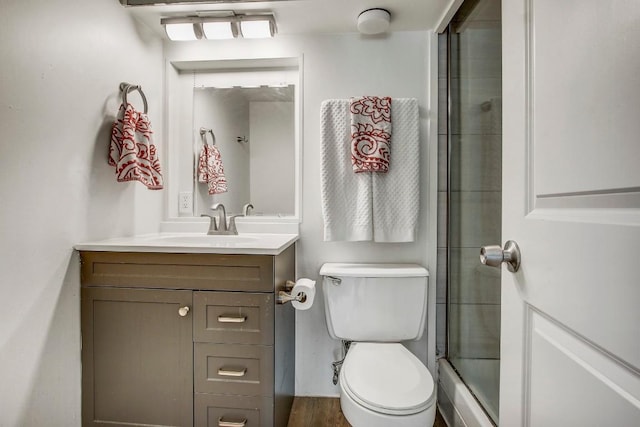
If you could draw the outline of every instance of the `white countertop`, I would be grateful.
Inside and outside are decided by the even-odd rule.
[[[161,233],[109,239],[93,242],[79,243],[74,246],[75,250],[88,251],[133,252],[194,253],[278,255],[298,239],[298,234],[243,233],[236,235],[208,235],[200,233]]]

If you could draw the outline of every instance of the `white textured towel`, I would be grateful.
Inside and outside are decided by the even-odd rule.
[[[373,186],[373,219],[374,241],[381,242],[410,242],[415,240],[419,207],[419,119],[418,104],[416,99],[393,99],[393,106],[391,115],[394,128],[391,137],[391,145],[393,151],[389,171],[385,174],[372,174]]]
[[[341,240],[354,241],[373,240],[372,182],[370,173],[353,173],[350,150],[351,139],[350,130],[349,100],[327,100],[322,103],[321,108],[321,186],[322,208],[324,220],[324,238],[328,241]]]
[[[419,120],[417,99],[393,99],[392,120],[394,127],[390,143],[395,151],[387,174],[353,173],[350,156],[349,109],[349,100],[327,100],[321,104],[321,178],[322,208],[324,220],[324,239],[328,241],[344,240],[349,241],[372,240],[378,242],[409,242],[415,240],[419,205]]]

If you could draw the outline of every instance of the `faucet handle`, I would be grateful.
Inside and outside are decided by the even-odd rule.
[[[250,210],[254,209],[254,206],[250,203],[248,203],[244,205],[243,210],[243,216],[249,216],[250,212]]]
[[[230,216],[229,221],[227,232],[230,234],[237,235],[238,233],[236,223],[236,218],[244,215],[234,215]]]
[[[206,214],[202,214],[199,216],[204,217],[208,217],[210,220],[209,232],[218,230],[218,225],[217,218],[211,215]]]

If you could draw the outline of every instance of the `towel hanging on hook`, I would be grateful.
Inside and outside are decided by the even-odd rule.
[[[227,184],[220,152],[218,148],[215,144],[215,136],[212,129],[208,129],[201,127],[200,134],[203,145],[198,160],[198,181],[202,183],[206,183],[208,187],[208,193],[211,195],[223,193],[227,191]],[[206,134],[211,133],[212,145],[208,144]]]
[[[108,161],[110,165],[115,167],[116,171],[117,182],[140,181],[148,188],[154,190],[163,189],[163,179],[160,164],[157,153],[157,148],[152,139],[151,123],[147,114],[148,106],[146,98],[139,85],[131,85],[127,83],[121,83],[120,88],[122,95],[122,104],[119,109],[116,119],[113,125],[112,130]],[[133,90],[138,90],[144,102],[144,112],[140,112],[127,102],[127,94]]]

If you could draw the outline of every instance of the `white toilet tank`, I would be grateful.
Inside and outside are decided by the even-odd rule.
[[[385,342],[395,342],[420,339],[423,333],[426,319],[428,271],[424,267],[414,264],[367,264],[327,263],[322,266],[320,274],[323,278],[323,292],[328,330],[332,338],[356,341]]]

